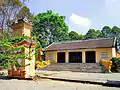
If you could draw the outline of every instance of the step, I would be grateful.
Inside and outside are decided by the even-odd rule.
[[[55,71],[69,71],[82,72],[92,72],[90,73],[95,72],[102,72],[102,67],[97,63],[53,63],[55,64],[51,64],[47,66],[40,69],[40,70],[44,70]]]

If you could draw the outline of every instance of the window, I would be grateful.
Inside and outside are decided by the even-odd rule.
[[[109,58],[108,57],[108,53],[106,52],[101,52],[101,59]]]
[[[51,53],[49,54],[48,55],[48,60],[53,60],[53,54]]]

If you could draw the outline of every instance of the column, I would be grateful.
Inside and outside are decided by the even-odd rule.
[[[57,51],[54,51],[54,62],[57,63]]]
[[[82,50],[82,63],[85,63],[86,59],[85,61],[86,58],[85,57],[85,50]]]
[[[98,58],[99,54],[99,51],[96,50],[95,57],[96,55],[96,63],[97,63],[101,62],[99,60],[99,56]]]
[[[69,63],[69,54],[68,50],[65,50],[65,63]]]
[[[112,57],[116,57],[116,49],[114,48],[112,48]]]

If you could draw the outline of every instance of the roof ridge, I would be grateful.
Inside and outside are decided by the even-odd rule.
[[[55,42],[52,44],[57,44],[64,43],[68,43],[79,42],[90,41],[97,40],[101,40],[110,39],[114,39],[112,38],[97,38],[95,39],[89,39],[83,40],[79,40],[67,41]]]

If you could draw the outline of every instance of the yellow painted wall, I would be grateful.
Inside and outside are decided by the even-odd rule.
[[[26,36],[31,36],[31,33],[29,28],[24,27],[23,34]]]
[[[25,59],[25,65],[27,65],[29,66],[25,66],[26,75],[24,76],[27,78],[29,78],[29,76],[34,76],[35,74],[35,56],[33,51],[31,54],[32,57],[31,60]],[[25,48],[25,53],[28,54],[29,50],[29,48]],[[30,65],[28,65],[29,63]]]
[[[31,32],[30,31],[32,27],[32,25],[28,23],[24,22],[20,22],[22,23],[13,24],[15,25],[11,26],[12,31],[13,29],[12,35],[15,36],[22,36],[24,33],[25,36],[29,36],[30,37],[31,36]]]
[[[99,48],[95,49],[87,49],[73,50],[62,50],[63,53],[64,51],[66,55],[65,54],[66,63],[69,63],[69,52],[82,52],[82,63],[85,63],[86,61],[85,55],[86,57],[85,52],[88,51],[95,51],[96,53],[96,63],[100,61],[101,59],[101,52],[107,52],[108,54],[108,58],[106,59],[111,59],[111,58],[116,56],[116,53],[115,48]],[[57,52],[61,52],[62,51],[48,51],[50,52],[45,52],[45,59],[48,60],[48,54],[53,53],[53,59],[56,63],[57,61]]]
[[[45,52],[45,60],[49,60],[48,56],[50,55],[48,54],[52,54],[53,55],[53,59],[50,61],[55,61],[53,62],[57,63],[57,51],[51,51],[49,52]]]
[[[116,54],[117,59],[118,58],[120,58],[120,53],[118,51]]]
[[[112,53],[112,48],[100,48],[96,49],[96,62],[100,62],[101,58],[101,52],[107,52],[108,54],[108,58],[106,59],[110,59],[114,56],[112,56],[113,51]]]

